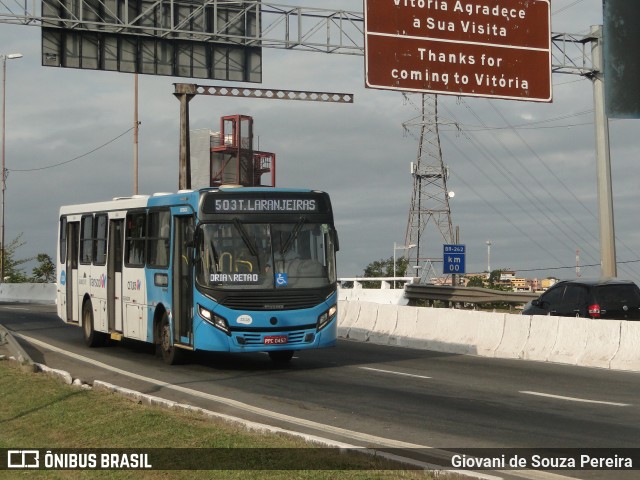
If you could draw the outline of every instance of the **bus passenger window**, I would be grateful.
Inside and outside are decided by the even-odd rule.
[[[67,245],[67,218],[62,216],[60,220],[59,233],[59,257],[61,265],[66,263]]]
[[[93,215],[84,215],[81,220],[81,226],[80,257],[80,264],[90,264],[92,260],[93,234]]]
[[[140,267],[144,266],[145,258],[146,224],[146,215],[143,211],[142,213],[129,213],[127,216],[126,227],[126,253],[125,255],[126,265],[132,267]]]
[[[95,218],[94,226],[95,230],[94,236],[93,261],[94,265],[104,265],[106,262],[107,236],[107,229],[108,223],[106,214],[97,214]]]
[[[151,267],[158,268],[166,268],[169,264],[170,221],[171,216],[169,211],[155,211],[149,213],[148,242],[147,264]]]

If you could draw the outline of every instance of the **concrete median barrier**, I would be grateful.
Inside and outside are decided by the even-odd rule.
[[[438,323],[439,316],[436,308],[419,308],[418,310],[416,326],[411,343],[417,348],[430,350],[441,351],[444,346],[444,342],[440,340],[439,336]]]
[[[570,364],[577,364],[578,359],[585,349],[587,342],[587,322],[591,321],[588,319],[574,317],[559,317],[558,332],[556,342],[547,360],[551,362]]]
[[[418,319],[418,313],[419,309],[414,307],[400,306],[397,309],[397,317],[396,328],[391,334],[389,344],[405,347],[416,348],[422,348],[416,345],[415,337],[417,329]]]
[[[504,317],[504,329],[502,338],[500,343],[494,354],[495,357],[504,358],[523,358],[524,350],[526,344],[529,337],[529,333],[531,318],[528,316],[508,314],[502,314]]]
[[[494,357],[497,350],[502,340],[504,335],[505,319],[503,314],[498,314],[490,312],[470,312],[479,323],[477,335],[476,350],[476,354],[481,356]]]
[[[52,283],[2,283],[0,286],[0,302],[34,303],[41,304],[55,304],[57,285]]]
[[[530,326],[528,338],[523,351],[523,357],[526,360],[541,361],[547,361],[552,352],[557,340],[558,328],[560,317],[550,316],[541,316],[538,315],[530,317]]]
[[[377,312],[376,321],[374,329],[370,332],[369,341],[378,344],[389,345],[391,337],[396,329],[398,316],[398,306],[389,304],[379,304]]]
[[[368,302],[358,302],[360,306],[357,319],[348,330],[348,338],[350,339],[368,342],[372,331],[374,331],[378,315],[379,304]]]
[[[508,358],[606,368],[640,371],[640,323],[613,320],[603,321],[569,317],[539,316],[530,316],[426,307],[414,307],[366,302],[340,301],[339,335],[345,338],[379,344],[429,350],[455,354],[469,354],[499,358]]]
[[[354,325],[357,320],[360,308],[360,302],[354,302],[339,300],[338,303],[338,335],[347,338],[349,333],[350,328]]]
[[[435,309],[437,317],[436,338],[437,343],[440,344],[438,350],[450,353],[467,354],[477,354],[478,332],[480,323],[473,314],[475,312],[459,311],[452,309]]]
[[[621,323],[627,323],[619,320],[593,320],[585,319],[586,333],[586,344],[584,350],[577,360],[577,365],[605,368],[610,368],[611,361],[619,350],[621,337]]]
[[[640,322],[630,322],[622,321],[620,331],[620,343],[619,348],[610,363],[610,368],[614,369],[623,370],[640,371]]]

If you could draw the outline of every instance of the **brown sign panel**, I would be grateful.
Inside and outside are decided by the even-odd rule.
[[[552,98],[550,10],[549,0],[513,0],[502,5],[494,0],[365,0],[365,73],[366,87],[429,93],[495,97],[509,99],[549,102]]]
[[[550,44],[549,15],[549,1],[509,0],[503,7],[496,1],[478,0],[468,2],[440,0],[436,1],[400,0],[368,0],[367,11],[367,31],[395,35],[435,38],[451,41],[496,44],[508,46],[520,46],[536,48],[548,48]]]
[[[371,35],[368,40],[368,66],[366,79],[367,87],[441,94],[497,97],[507,99],[550,101],[552,96],[549,52],[538,50],[516,49],[497,46],[470,44],[452,44],[429,40],[399,37],[391,38]]]

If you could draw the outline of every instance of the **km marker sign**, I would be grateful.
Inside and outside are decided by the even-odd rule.
[[[550,0],[505,0],[501,3],[491,0],[365,0],[365,75],[366,87],[427,93],[477,96],[545,102],[552,100]]]

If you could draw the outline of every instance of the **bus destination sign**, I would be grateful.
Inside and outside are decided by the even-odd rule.
[[[547,102],[552,101],[550,0],[365,0],[365,79],[367,87],[374,88],[438,94],[447,94]]]
[[[248,195],[244,196],[227,194],[223,195],[209,194],[205,199],[203,209],[204,213],[223,214],[236,214],[240,213],[253,214],[262,214],[319,213],[321,209],[322,200],[315,196],[254,196]]]

